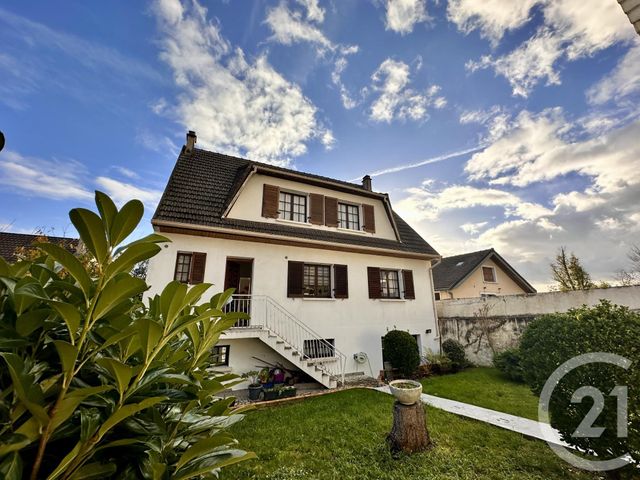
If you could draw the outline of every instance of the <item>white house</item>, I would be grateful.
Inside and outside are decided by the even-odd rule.
[[[189,283],[211,282],[216,292],[233,286],[238,294],[227,308],[250,313],[252,319],[240,322],[223,336],[215,352],[217,359],[238,374],[255,368],[260,359],[301,369],[326,387],[335,386],[345,374],[359,372],[376,377],[382,368],[381,337],[394,328],[408,331],[416,337],[421,350],[438,350],[438,335],[430,267],[440,258],[437,252],[392,210],[388,195],[372,191],[370,178],[366,176],[360,185],[211,152],[195,148],[196,134],[190,131],[152,221],[154,229],[172,240],[150,263],[148,273],[152,296],[173,279]]]

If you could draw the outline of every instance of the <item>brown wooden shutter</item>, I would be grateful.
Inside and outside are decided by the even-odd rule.
[[[310,223],[317,225],[324,225],[324,197],[323,195],[311,193],[310,196]]]
[[[288,273],[287,296],[290,297],[303,297],[303,284],[304,266],[303,262],[288,261]]]
[[[279,187],[271,185],[265,184],[264,183],[263,189],[262,216],[268,218],[278,218],[279,214]]]
[[[203,282],[204,278],[206,259],[206,253],[194,252],[192,254],[190,273],[190,277],[189,284],[198,284]]]
[[[325,197],[325,225],[331,227],[338,227],[338,203],[337,198]]]
[[[375,233],[375,221],[374,208],[372,205],[362,204],[363,214],[363,229],[367,232],[371,233]]]
[[[334,265],[334,298],[348,298],[348,269],[347,265]]]
[[[381,292],[380,269],[377,267],[367,267],[368,278],[368,282],[369,298],[376,299],[381,298]]]
[[[415,291],[413,278],[413,274],[411,270],[402,270],[404,286],[404,299],[415,299]]]

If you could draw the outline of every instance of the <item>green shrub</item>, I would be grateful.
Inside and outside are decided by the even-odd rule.
[[[100,215],[85,209],[74,209],[69,213],[91,260],[83,262],[58,245],[39,243],[40,256],[10,265],[0,258],[0,478],[93,478],[116,479],[160,478],[211,478],[221,467],[255,456],[239,449],[225,429],[243,417],[232,406],[233,398],[221,399],[215,394],[235,383],[234,375],[212,376],[205,371],[211,350],[221,334],[242,315],[221,312],[232,291],[227,291],[195,306],[211,285],[205,283],[191,287],[173,281],[145,307],[138,298],[148,287],[144,280],[130,275],[133,266],[157,254],[166,238],[153,234],[122,246],[144,215],[141,201],[130,201],[119,210],[107,196],[96,191],[96,202]]]
[[[383,354],[384,360],[390,362],[393,368],[398,369],[404,376],[408,377],[412,376],[418,367],[420,361],[420,357],[416,340],[412,335],[405,331],[393,330],[387,333],[383,338]]]
[[[520,347],[523,376],[534,392],[540,393],[547,379],[558,366],[575,356],[593,352],[605,352],[621,355],[634,363],[627,370],[613,365],[602,363],[593,363],[574,369],[566,375],[555,389],[551,398],[549,409],[551,424],[560,431],[565,441],[588,452],[597,454],[601,460],[629,453],[637,464],[640,459],[640,315],[626,308],[602,301],[596,307],[574,309],[564,314],[547,315],[533,321],[523,332]],[[594,400],[586,400],[580,403],[572,403],[572,396],[577,389],[586,386],[596,387],[605,397],[605,407],[593,424],[605,428],[601,436],[597,438],[579,438],[572,435],[594,405]],[[628,390],[628,438],[618,438],[616,426],[617,418],[617,398],[609,393],[617,386],[626,386]]]
[[[493,358],[493,364],[504,376],[513,381],[522,383],[524,382],[522,366],[521,366],[519,349],[513,348],[495,354]]]
[[[427,355],[427,359],[430,372],[434,374],[446,374],[451,372],[453,368],[451,360],[446,355],[442,354],[437,354],[430,352]]]
[[[450,359],[452,368],[455,372],[465,368],[469,366],[469,363],[466,357],[466,354],[463,347],[458,341],[451,339],[446,339],[442,344],[442,352]]]

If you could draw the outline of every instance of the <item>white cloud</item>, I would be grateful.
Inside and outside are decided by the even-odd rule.
[[[544,16],[544,23],[532,38],[528,39],[509,53],[497,57],[487,56],[478,61],[468,63],[467,67],[472,71],[482,68],[493,68],[496,73],[505,77],[511,85],[514,95],[526,97],[533,88],[544,80],[548,86],[561,83],[560,74],[557,69],[557,64],[562,58],[571,61],[592,55],[617,43],[625,43],[635,40],[635,32],[624,15],[620,15],[620,6],[615,2],[596,0],[557,0],[545,1],[542,9]],[[488,36],[494,40],[499,39],[500,28],[495,29],[495,23],[490,15],[481,16],[475,15],[469,28],[479,28],[484,32],[494,32]]]
[[[389,123],[394,120],[423,120],[428,117],[428,107],[443,108],[446,104],[446,99],[439,94],[440,86],[432,85],[423,91],[415,90],[409,87],[410,81],[410,68],[406,63],[387,58],[373,74],[371,90],[379,94],[378,98],[373,101],[370,108],[370,120]]]
[[[544,0],[453,0],[449,0],[447,10],[448,19],[456,24],[459,30],[467,34],[476,29],[480,30],[481,36],[487,38],[495,45],[507,31],[516,30],[525,24],[530,18],[530,11],[537,4],[543,3]]]
[[[308,141],[318,140],[326,144],[332,136],[317,117],[317,109],[297,85],[288,81],[271,66],[264,55],[250,61],[246,59],[243,51],[232,46],[222,35],[219,27],[208,19],[207,10],[195,1],[186,7],[177,0],[163,0],[154,2],[153,7],[163,37],[161,57],[173,70],[175,83],[182,90],[175,108],[177,118],[186,128],[198,131],[199,143],[208,148],[287,166],[292,158],[306,153]]]
[[[96,178],[96,182],[99,187],[112,198],[116,204],[121,205],[133,199],[137,199],[143,202],[147,209],[153,209],[158,203],[162,194],[161,190],[150,189],[119,181],[113,178],[100,176]]]
[[[592,180],[592,190],[599,193],[613,193],[624,189],[630,185],[640,183],[640,170],[636,167],[640,156],[640,120],[604,134],[578,141],[572,140],[569,134],[574,125],[566,120],[561,110],[551,109],[535,115],[525,111],[520,114],[512,131],[481,152],[474,154],[464,169],[473,180],[485,179],[497,184],[507,184],[522,187],[538,182],[547,181],[572,173],[583,175]]]
[[[612,71],[587,91],[587,97],[589,102],[593,104],[603,104],[612,100],[619,101],[633,94],[640,92],[640,43],[638,43],[629,50]]]
[[[298,2],[304,4],[311,4],[311,9],[307,8],[307,12],[306,19],[302,11],[290,9],[285,1],[281,1],[277,6],[268,10],[265,22],[273,32],[270,40],[287,45],[289,45],[300,42],[308,42],[316,45],[321,54],[327,50],[333,50],[337,47],[330,41],[327,38],[318,27],[312,24],[311,19],[321,22],[324,18],[324,10],[320,10],[322,14],[318,14],[317,2]]]
[[[461,113],[458,121],[462,124],[468,124],[475,123],[486,127],[487,131],[486,134],[481,136],[481,143],[493,142],[505,134],[510,128],[511,114],[505,108],[495,105],[486,110],[468,110]]]
[[[136,142],[149,150],[172,157],[177,157],[179,152],[179,148],[173,140],[167,136],[157,134],[145,129],[143,129],[138,131],[135,138]]]
[[[466,233],[471,234],[475,234],[479,233],[481,229],[487,225],[488,224],[487,220],[482,222],[472,223],[467,223],[460,225],[460,228]]]
[[[386,30],[392,30],[403,35],[412,32],[416,24],[424,22],[429,19],[426,8],[426,0],[386,0]]]
[[[325,11],[319,4],[319,0],[295,0],[306,9],[306,18],[310,21],[320,23],[324,22]]]
[[[18,153],[10,151],[0,152],[0,184],[3,188],[20,194],[57,200],[70,199],[86,200],[92,198],[92,193],[83,186],[83,178],[86,173],[84,166],[77,161],[69,160],[62,161],[58,160],[45,160],[37,158],[23,156]]]

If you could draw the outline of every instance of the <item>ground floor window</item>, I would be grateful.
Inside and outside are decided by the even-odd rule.
[[[335,356],[335,339],[328,339],[318,340],[315,339],[311,340],[304,340],[303,348],[304,352],[304,356],[308,358],[322,358],[331,357]]]
[[[331,298],[331,269],[330,265],[326,265],[304,264],[303,285],[303,296],[323,298]]]
[[[211,358],[212,364],[216,366],[229,366],[229,361],[230,345],[218,345],[213,347]]]

